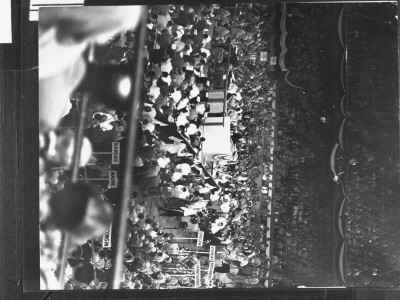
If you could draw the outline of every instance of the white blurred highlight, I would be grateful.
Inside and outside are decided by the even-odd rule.
[[[129,77],[124,77],[119,83],[119,87],[118,85],[119,92],[121,96],[126,97],[128,96],[131,90],[131,81]]]
[[[139,22],[141,14],[146,12],[142,6],[122,6],[118,7],[100,6],[98,7],[78,7],[46,8],[40,9],[39,24],[39,104],[40,132],[48,131],[56,127],[64,114],[68,105],[71,94],[83,79],[86,71],[86,66],[81,54],[86,50],[88,45],[92,42],[104,41],[105,36],[109,37],[118,32],[136,28]]]

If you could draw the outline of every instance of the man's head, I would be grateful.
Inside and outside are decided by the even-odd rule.
[[[146,112],[151,112],[152,109],[150,108],[152,107],[146,106],[144,108],[145,113]]]

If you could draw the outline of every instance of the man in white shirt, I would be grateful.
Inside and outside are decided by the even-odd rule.
[[[189,174],[191,171],[191,167],[190,165],[186,163],[181,163],[183,164],[178,164],[175,166],[175,170],[181,170],[181,173],[184,175],[189,175]]]
[[[147,119],[142,121],[142,130],[144,131],[148,130],[150,133],[154,132],[155,128],[155,124],[151,122],[150,123]]]
[[[181,179],[183,175],[182,171],[180,170],[175,170],[175,172],[173,172],[172,177],[172,182],[175,182]]]
[[[169,74],[172,70],[173,69],[170,59],[168,59],[168,60],[161,63],[161,72],[165,72]]]
[[[198,132],[198,128],[195,124],[191,123],[188,123],[190,124],[186,124],[186,135],[193,135],[197,133]]]
[[[156,108],[145,106],[147,107],[144,107],[142,114],[142,118],[145,119],[151,120],[150,121],[154,119],[157,113],[155,109]]]
[[[160,210],[165,211],[159,215],[162,216],[166,217],[183,216],[189,216],[196,215],[198,211],[197,209],[187,208],[188,207],[171,208],[167,208],[161,207]]]
[[[199,193],[202,194],[206,194],[210,193],[211,190],[210,187],[205,185],[206,186],[200,186],[200,188],[198,190]]]
[[[157,162],[161,169],[162,168],[166,168],[167,164],[169,164],[171,160],[169,159],[171,158],[169,158],[164,155],[160,156],[157,160]]]
[[[208,200],[199,200],[195,202],[194,202],[187,206],[187,208],[192,209],[200,210],[206,207],[208,203]]]
[[[227,225],[227,220],[225,218],[221,217],[215,220],[216,221],[211,224],[211,231],[213,235],[222,229]]]
[[[171,193],[173,198],[174,197],[184,199],[188,198],[190,196],[189,189],[186,187],[182,185],[178,185],[173,188],[168,188],[168,189]]]
[[[225,202],[225,200],[220,206],[221,211],[224,213],[229,213],[231,207],[230,206],[230,202],[228,201]]]
[[[184,126],[189,122],[185,113],[181,112],[176,121],[176,125],[179,126],[177,127]]]
[[[160,88],[156,86],[151,86],[149,92],[146,94],[149,95],[149,100],[153,102],[160,96]]]
[[[193,51],[191,46],[187,44],[186,44],[183,49],[182,52],[184,55],[188,55],[188,57],[191,53]]]
[[[197,86],[196,85],[192,85],[191,88],[190,92],[189,93],[189,97],[187,98],[192,99],[198,96],[200,92]]]
[[[111,130],[114,128],[112,124],[110,123],[115,121],[111,114],[110,114],[99,112],[93,114],[93,118],[94,118],[100,121],[98,125],[102,131],[106,131]]]
[[[217,201],[220,199],[220,190],[218,190],[210,194],[210,199],[212,202]]]
[[[181,110],[187,107],[188,103],[189,103],[189,99],[186,97],[182,99],[179,99],[181,100],[177,103],[176,108],[177,110]]]
[[[203,103],[197,103],[195,109],[196,109],[196,113],[199,115],[204,115],[206,109],[206,105]]]

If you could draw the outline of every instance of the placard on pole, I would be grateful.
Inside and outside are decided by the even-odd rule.
[[[110,153],[109,151],[103,152],[93,152],[93,154],[110,154],[112,159],[111,158],[111,163],[115,165],[121,164],[120,163],[120,143],[118,142],[113,142],[112,145],[112,150]]]
[[[106,227],[105,232],[103,234],[102,247],[105,248],[110,248],[111,246],[111,240],[112,224],[110,224],[110,225]]]

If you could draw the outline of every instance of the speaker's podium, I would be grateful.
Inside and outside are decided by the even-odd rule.
[[[231,122],[230,118],[227,114],[227,109],[225,93],[225,89],[211,90],[209,93],[207,102],[210,107],[210,111],[203,125],[200,129],[204,138],[206,139],[203,143],[201,154],[201,159],[207,170],[212,174],[216,163],[231,163],[236,160],[236,149],[231,140]]]
[[[225,89],[216,89],[209,91],[207,103],[210,108],[206,122],[204,126],[220,126],[225,127],[225,121],[227,110],[226,100],[225,93]]]

